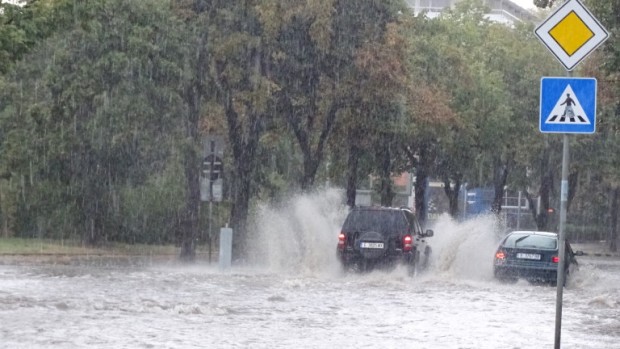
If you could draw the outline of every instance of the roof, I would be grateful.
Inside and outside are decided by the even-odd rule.
[[[553,232],[535,231],[513,231],[509,234],[520,234],[537,235],[553,237],[557,237],[557,233]]]
[[[394,207],[380,206],[376,206],[372,205],[374,206],[355,206],[351,209],[354,210],[375,210],[380,211],[378,210],[395,211],[401,211],[405,210],[407,211],[411,211],[411,209],[407,207]]]

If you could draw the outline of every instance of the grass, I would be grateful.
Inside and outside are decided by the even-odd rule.
[[[108,255],[173,255],[178,253],[178,247],[170,245],[121,244],[117,243],[108,244],[104,247],[95,248],[83,246],[80,242],[76,241],[44,239],[4,238],[0,238],[0,255],[15,254],[52,254],[83,255],[87,254]],[[208,247],[200,246],[197,252],[203,252]]]

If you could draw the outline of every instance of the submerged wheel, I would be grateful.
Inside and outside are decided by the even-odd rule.
[[[410,257],[410,258],[407,262],[407,274],[412,277],[416,275],[418,272],[420,258],[419,253],[418,251],[414,251],[414,255]]]
[[[416,266],[415,262],[411,262],[407,264],[407,275],[411,277],[415,276],[417,272],[416,269],[417,269]]]
[[[518,278],[517,277],[505,275],[504,273],[496,271],[494,271],[494,276],[499,282],[509,284],[513,284],[517,282],[518,280]]]
[[[428,246],[426,246],[424,254],[423,265],[422,263],[422,268],[426,270],[430,265],[430,261],[432,252],[432,249]]]
[[[566,287],[567,283],[567,281],[569,273],[570,272],[566,271],[565,272],[563,283],[563,287]],[[554,287],[558,286],[557,285],[557,278],[552,278],[554,279],[549,279],[549,284]]]

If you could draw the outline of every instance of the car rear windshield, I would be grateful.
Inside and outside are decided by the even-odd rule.
[[[388,233],[404,233],[407,228],[407,224],[406,219],[403,213],[398,211],[363,210],[351,211],[344,224],[343,230],[349,232],[360,231],[375,231],[383,234]]]
[[[548,236],[531,234],[511,234],[504,243],[504,247],[511,248],[529,248],[546,249],[553,250],[557,249],[557,238],[552,236]]]

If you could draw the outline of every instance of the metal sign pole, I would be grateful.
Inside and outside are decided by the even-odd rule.
[[[554,349],[560,349],[562,309],[563,291],[565,280],[565,227],[568,192],[568,173],[569,151],[569,139],[567,134],[563,134],[563,151],[562,170],[561,193],[560,213],[559,236],[558,240],[559,248],[559,261],[557,271],[557,284],[556,307],[555,330],[555,338]]]
[[[594,133],[596,122],[596,79],[571,79],[573,68],[609,37],[609,33],[579,0],[566,0],[536,28],[535,33],[538,37],[564,66],[567,71],[567,75],[571,82],[562,83],[560,79],[541,79],[541,99],[540,132],[563,132],[563,149],[560,216],[558,239],[559,247],[559,261],[557,271],[557,286],[555,340],[554,348],[560,349],[563,287],[565,282],[565,229],[568,194],[569,133]],[[572,106],[578,107],[579,114],[572,115],[568,124],[564,116]],[[557,99],[557,93],[553,93],[553,86],[565,88],[560,98],[567,97],[563,103]],[[562,117],[556,120],[560,114],[559,107],[566,104]],[[543,98],[546,92],[552,99]],[[576,102],[578,94],[582,102]],[[571,99],[571,94],[575,99]]]
[[[561,345],[561,327],[562,317],[563,295],[563,290],[565,282],[565,224],[566,224],[568,192],[569,188],[568,183],[569,149],[569,138],[567,133],[563,133],[563,146],[562,167],[561,180],[560,211],[559,234],[558,238],[559,250],[559,261],[557,271],[557,280],[556,307],[555,330],[555,336],[554,349],[560,349]],[[567,71],[567,76],[570,77],[573,75],[571,71]]]

